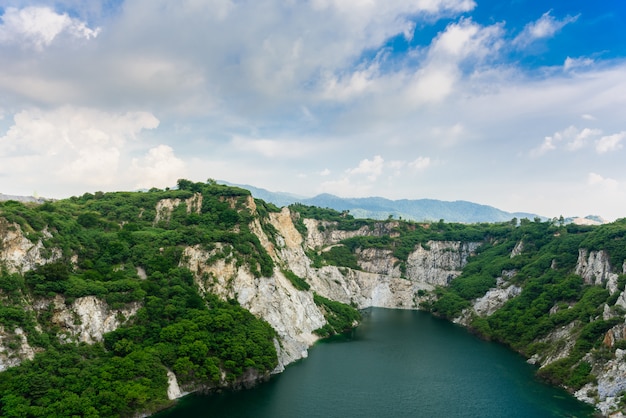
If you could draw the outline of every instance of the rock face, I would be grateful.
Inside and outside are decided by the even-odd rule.
[[[417,249],[409,255],[407,262],[407,277],[411,280],[423,282],[433,285],[447,286],[453,279],[460,275],[463,268],[467,263],[468,256],[478,248],[479,243],[467,243],[443,241],[429,241],[425,249],[422,245],[418,245]]]
[[[307,232],[303,237],[293,222],[299,215],[284,207],[280,212],[268,212],[263,220],[252,216],[249,226],[276,265],[270,277],[255,277],[244,263],[238,263],[232,247],[225,243],[216,243],[211,249],[198,245],[184,247],[181,265],[190,269],[200,290],[227,299],[234,299],[253,314],[269,323],[278,334],[275,341],[279,362],[274,372],[281,372],[286,365],[307,356],[307,350],[318,338],[313,331],[327,324],[323,314],[314,301],[313,293],[360,308],[375,307],[417,309],[436,286],[446,286],[460,275],[469,258],[479,247],[479,242],[431,241],[416,245],[405,261],[397,259],[391,250],[379,248],[358,249],[356,253],[358,268],[329,266],[315,267],[307,253],[327,251],[348,237],[396,235],[397,222],[377,222],[352,231],[338,230],[335,222],[303,219]],[[114,330],[137,312],[140,304],[132,304],[118,310],[110,309],[104,301],[92,296],[81,297],[69,304],[60,296],[50,299],[28,301],[33,310],[50,312],[53,323],[62,329],[62,341],[91,343],[102,341],[104,333]],[[24,272],[46,263],[60,259],[61,251],[44,245],[50,234],[44,230],[41,240],[32,243],[18,226],[0,219],[0,263],[11,272]],[[619,402],[619,394],[626,390],[626,371],[624,351],[617,348],[615,358],[597,364],[589,357],[597,383],[590,383],[576,393],[579,398],[600,405],[604,414],[612,411]],[[575,270],[587,284],[606,287],[615,297],[613,306],[606,305],[602,316],[606,320],[622,315],[626,307],[626,290],[618,289],[618,274],[613,270],[607,252],[580,249]],[[511,283],[516,271],[503,270],[495,286],[473,302],[455,321],[468,326],[475,316],[488,317],[521,292],[521,288]],[[538,341],[555,349],[532,357],[529,362],[544,366],[565,357],[573,350],[580,324],[574,321],[550,333]],[[35,355],[35,350],[29,345],[23,329],[0,329],[0,371]],[[154,223],[169,222],[173,211],[184,202],[188,214],[202,212],[202,195],[196,194],[188,199],[165,199],[158,202]],[[626,339],[626,324],[619,324],[607,332],[603,344],[612,348],[616,341]],[[284,271],[291,271],[309,284],[310,290],[298,290],[285,275]],[[183,394],[172,372],[168,372],[169,387],[168,396],[171,400]],[[520,240],[509,255],[513,258],[523,253],[525,244]],[[257,213],[254,199],[248,197],[245,204],[250,213]],[[261,377],[251,371],[241,384]],[[233,198],[223,198],[234,210],[239,203]],[[138,268],[138,277],[146,279],[145,271]],[[626,261],[621,271],[626,275]],[[565,309],[555,305],[552,310]],[[269,237],[267,224],[271,225]]]
[[[37,266],[58,260],[61,256],[61,251],[55,248],[47,249],[44,245],[43,240],[51,237],[51,235],[45,228],[43,232],[43,238],[34,243],[29,240],[24,234],[19,224],[14,223],[10,224],[4,219],[0,217],[0,264],[4,266],[12,273],[22,273],[33,269]]]
[[[93,296],[77,298],[69,307],[59,294],[53,300],[45,299],[37,301],[34,306],[38,310],[51,310],[52,314],[51,322],[61,327],[63,331],[62,340],[66,342],[84,342],[90,344],[103,341],[103,334],[114,330],[136,313],[140,306],[138,303],[132,303],[123,309],[113,310],[103,301]]]
[[[26,336],[24,332],[21,328],[15,328],[12,332],[8,332],[0,325],[0,372],[10,367],[13,367],[20,364],[24,359],[33,359],[36,351],[28,344]],[[16,347],[11,350],[10,347]]]
[[[578,399],[595,405],[601,412],[604,416],[624,416],[619,412],[614,415],[622,394],[626,391],[626,363],[625,359],[626,351],[619,348],[615,350],[615,358],[610,360],[601,366],[602,370],[597,370],[597,383],[588,383],[574,394]]]
[[[454,319],[454,322],[467,326],[471,324],[474,315],[482,317],[490,316],[503,306],[507,301],[519,295],[523,291],[520,287],[510,284],[507,280],[511,278],[515,275],[515,271],[510,271],[504,270],[501,277],[497,277],[496,287],[488,290],[483,296],[474,300],[471,307],[463,311],[460,317]]]
[[[272,240],[266,235],[257,218],[249,227],[258,236],[261,243],[277,265],[294,273],[307,281],[312,289],[308,291],[297,290],[277,267],[272,277],[256,278],[244,267],[237,267],[234,260],[222,255],[230,252],[226,246],[220,245],[208,252],[197,246],[185,248],[183,256],[184,264],[194,273],[200,289],[220,296],[225,299],[236,299],[240,305],[267,321],[278,333],[279,371],[286,365],[307,355],[307,348],[318,339],[313,331],[323,326],[326,322],[322,313],[313,301],[313,291],[330,299],[353,305],[359,308],[378,307],[416,309],[420,300],[420,291],[431,290],[438,284],[445,285],[459,274],[467,262],[467,257],[478,247],[478,243],[440,242],[430,241],[425,247],[419,246],[409,255],[406,267],[406,276],[402,277],[399,262],[388,250],[374,249],[360,250],[357,255],[360,270],[330,266],[314,268],[304,249],[322,251],[349,237],[370,235],[377,236],[393,233],[393,224],[377,223],[373,228],[363,227],[355,231],[337,231],[333,223],[308,219],[303,220],[309,232],[304,239],[295,228],[290,211],[284,207],[281,212],[269,214],[269,221],[276,232]],[[248,209],[255,210],[254,201],[247,201]]]
[[[577,264],[574,272],[584,278],[586,284],[605,286],[613,295],[617,290],[617,283],[618,275],[614,273],[613,274],[608,255],[605,251],[589,251],[585,249],[579,249],[579,254]]]
[[[154,220],[154,224],[157,224],[162,221],[169,222],[173,211],[183,202],[185,203],[187,214],[194,213],[200,214],[202,206],[203,197],[201,193],[196,193],[191,197],[182,201],[179,199],[163,199],[158,202],[156,206],[156,216]]]
[[[313,301],[312,292],[297,291],[277,268],[271,278],[256,278],[245,268],[236,266],[235,260],[227,260],[221,259],[211,265],[204,262],[223,248],[219,247],[210,253],[196,247],[187,247],[183,254],[186,264],[196,276],[196,281],[201,290],[215,294],[225,299],[236,299],[240,305],[255,315],[264,319],[275,329],[279,337],[279,360],[278,371],[282,371],[286,365],[307,355],[307,348],[318,339],[312,332],[323,326],[326,322],[322,313]]]

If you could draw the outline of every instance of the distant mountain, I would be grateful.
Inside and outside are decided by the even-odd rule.
[[[295,202],[299,202],[306,197],[284,192],[272,192],[262,188],[258,188],[254,186],[237,184],[221,180],[217,180],[217,183],[229,186],[239,187],[250,191],[254,197],[271,203],[279,207],[287,206]]]
[[[516,218],[524,218],[533,219],[539,215],[530,213],[518,212],[511,213],[487,205],[483,205],[466,201],[445,201],[430,199],[407,200],[409,199],[394,200],[378,197],[356,198],[343,198],[330,194],[321,194],[311,198],[304,197],[282,192],[271,192],[265,189],[247,185],[238,185],[219,180],[219,183],[243,188],[249,190],[254,197],[270,202],[280,207],[295,203],[334,209],[340,211],[348,210],[354,216],[359,218],[385,219],[391,217],[419,221],[436,221],[443,219],[448,222],[474,223],[485,222],[504,222]]]

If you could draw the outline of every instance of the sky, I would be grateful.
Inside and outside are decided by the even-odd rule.
[[[90,192],[172,187],[180,177],[198,182],[214,179],[306,196],[329,193],[344,197],[378,196],[393,199],[467,200],[511,211],[525,211],[549,217],[599,215],[609,220],[626,217],[626,4],[623,0],[119,0],[0,0],[0,193],[62,198]]]

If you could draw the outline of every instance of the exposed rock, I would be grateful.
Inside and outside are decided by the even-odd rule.
[[[11,273],[17,272],[22,273],[33,269],[37,266],[55,261],[61,258],[61,251],[56,248],[47,249],[44,245],[44,240],[53,237],[46,228],[42,232],[43,238],[35,243],[31,242],[24,234],[19,224],[13,223],[8,223],[4,218],[0,218],[0,264],[4,265]]]
[[[503,288],[497,288],[491,289],[482,297],[476,300],[473,305],[475,312],[480,316],[487,316],[491,315],[500,308],[510,299],[517,296],[521,293],[522,289],[513,285]]]
[[[336,230],[336,222],[315,220],[316,219],[304,219],[303,221],[308,230],[305,242],[305,246],[309,248],[319,248],[336,244],[345,239],[360,236],[382,236],[387,235],[394,236],[398,234],[393,230],[399,226],[398,222],[376,222],[373,227],[365,226],[353,231]]]
[[[296,290],[288,279],[278,270],[270,278],[256,278],[245,268],[236,266],[234,260],[229,261],[221,259],[208,266],[206,260],[217,251],[207,252],[197,246],[185,248],[183,257],[187,266],[195,273],[198,285],[204,291],[213,293],[225,299],[236,299],[240,305],[255,315],[267,321],[276,331],[280,339],[279,364],[276,371],[282,371],[286,365],[307,355],[307,349],[319,338],[312,332],[327,323],[322,313],[314,302],[312,293]]]
[[[580,326],[580,321],[574,321],[555,330],[539,340],[537,342],[546,343],[550,348],[551,351],[533,355],[527,362],[531,364],[538,364],[544,367],[558,360],[569,356],[570,353],[575,344],[577,334],[573,331]]]
[[[182,391],[179,386],[176,376],[172,371],[168,369],[167,372],[168,384],[168,388],[167,393],[168,399],[173,400],[182,397],[188,393]]]
[[[371,248],[365,249],[358,249],[356,253],[359,267],[364,271],[372,273],[380,274],[396,278],[401,277],[401,273],[398,259],[393,256],[393,252],[390,250]]]
[[[522,240],[520,240],[515,246],[512,251],[510,255],[510,258],[513,258],[521,254],[522,253],[524,248],[524,244]]]
[[[187,214],[193,213],[200,214],[201,214],[202,204],[203,200],[203,196],[202,194],[197,192],[191,197],[185,200]]]
[[[429,241],[426,246],[418,245],[415,251],[409,254],[406,267],[406,277],[410,280],[434,285],[447,286],[452,280],[460,275],[463,268],[467,263],[467,258],[477,249],[480,244],[473,242],[465,243],[449,241]]]
[[[196,193],[189,198],[182,201],[178,198],[174,199],[162,199],[156,203],[156,215],[154,221],[155,225],[162,221],[169,222],[173,211],[177,207],[183,202],[186,204],[186,213],[188,214],[193,213],[200,214],[201,212],[203,197],[201,193]]]
[[[605,286],[613,295],[617,290],[617,283],[618,275],[612,272],[608,254],[604,251],[593,251],[589,252],[585,249],[579,249],[579,254],[577,264],[575,269],[575,273],[581,276],[587,284]]]
[[[153,223],[156,225],[157,224],[162,221],[169,222],[171,218],[172,213],[175,208],[179,206],[181,200],[176,198],[177,199],[162,199],[156,203],[156,215]]]
[[[38,310],[46,310],[51,304],[53,312],[51,321],[61,327],[64,332],[64,341],[73,341],[91,343],[102,341],[104,333],[114,330],[136,313],[140,306],[138,303],[132,303],[123,309],[111,310],[105,302],[93,296],[89,296],[78,298],[68,307],[61,295],[57,295],[53,300],[47,299],[36,301],[34,307]]]
[[[8,332],[4,327],[0,326],[0,373],[8,368],[16,366],[26,359],[33,359],[36,351],[29,345],[24,331],[19,327],[15,328],[12,332]],[[15,344],[18,348],[11,349],[7,348]]]
[[[606,416],[613,414],[619,407],[621,396],[626,390],[626,363],[624,360],[624,350],[617,349],[615,357],[602,365],[600,370],[594,370],[597,379],[597,383],[588,383],[574,394],[580,400],[593,404]],[[593,394],[596,396],[589,396]]]

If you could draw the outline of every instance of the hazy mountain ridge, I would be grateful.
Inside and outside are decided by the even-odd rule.
[[[419,221],[438,221],[442,219],[447,222],[475,223],[484,222],[505,222],[515,218],[525,218],[532,219],[536,217],[545,218],[533,213],[519,212],[507,212],[491,206],[479,204],[467,201],[445,201],[434,199],[407,199],[395,200],[379,197],[351,198],[343,198],[326,193],[311,197],[304,197],[282,192],[275,192],[249,185],[241,185],[220,181],[220,183],[239,187],[249,190],[256,197],[281,207],[296,203],[343,211],[347,210],[354,216],[359,218],[382,219],[392,218]]]

